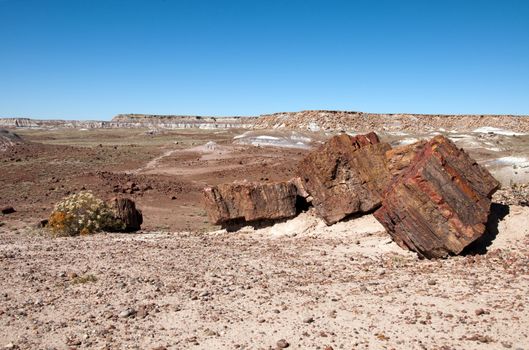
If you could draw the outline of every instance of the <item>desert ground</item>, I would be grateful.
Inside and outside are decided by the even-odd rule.
[[[527,192],[519,189],[529,182],[529,135],[484,127],[478,131],[436,130],[427,133],[379,132],[381,139],[395,146],[439,134],[447,135],[502,182],[503,187],[494,198],[488,233],[459,256],[438,260],[423,260],[395,244],[371,214],[327,226],[309,210],[296,218],[262,227],[243,227],[233,232],[211,225],[201,204],[202,187],[236,180],[263,181],[287,180],[296,174],[296,162],[334,133],[318,131],[220,129],[216,130],[82,129],[12,129],[26,141],[0,152],[0,206],[13,206],[17,212],[0,217],[0,347],[15,349],[277,349],[529,349],[529,316],[525,308],[529,303],[529,212]],[[130,234],[101,233],[84,237],[53,238],[37,224],[48,217],[55,204],[66,195],[85,189],[105,199],[123,193],[135,200],[145,219],[141,232]]]

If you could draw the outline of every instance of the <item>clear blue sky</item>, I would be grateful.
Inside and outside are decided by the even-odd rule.
[[[311,109],[355,110],[373,112],[529,114],[529,0],[472,1],[468,0],[367,1],[257,0],[252,1],[160,0],[0,0],[0,116],[27,116],[40,118],[108,119],[119,113],[189,114],[196,115],[253,115],[272,112]]]

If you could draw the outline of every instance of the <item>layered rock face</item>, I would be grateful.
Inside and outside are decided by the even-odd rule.
[[[464,248],[483,234],[489,214],[492,194],[499,188],[499,184],[488,171],[480,166],[462,150],[457,148],[454,143],[442,136],[438,136],[427,142],[410,147],[407,154],[403,149],[400,159],[397,155],[394,165],[398,175],[392,180],[384,194],[382,205],[374,214],[399,246],[416,251],[419,255],[429,258],[437,258],[460,253]]]
[[[297,190],[296,185],[292,182],[264,183],[237,182],[230,184],[223,184],[211,187],[206,187],[203,192],[205,207],[211,222],[215,224],[227,223],[231,221],[242,220],[249,222],[260,220],[272,220],[292,217],[296,215],[296,204]]]
[[[388,144],[380,142],[375,132],[364,135],[352,136],[341,134],[332,138],[326,143],[308,155],[299,163],[299,176],[305,189],[312,198],[312,202],[319,216],[321,216],[328,225],[333,224],[351,214],[368,212],[380,206],[383,192],[389,181],[390,177],[386,162],[386,152],[391,149]]]
[[[0,129],[0,151],[4,151],[11,147],[24,142],[24,140],[17,134],[5,129]]]

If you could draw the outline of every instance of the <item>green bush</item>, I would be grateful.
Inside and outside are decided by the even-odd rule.
[[[55,206],[49,220],[48,226],[55,236],[71,236],[91,234],[103,230],[114,230],[123,228],[123,222],[115,217],[113,210],[104,202],[96,197],[89,191],[83,191],[76,194],[73,194],[65,198]]]

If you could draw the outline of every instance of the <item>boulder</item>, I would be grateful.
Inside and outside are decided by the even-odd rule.
[[[203,193],[205,207],[210,221],[214,224],[218,224],[227,223],[231,221],[243,220],[248,222],[260,220],[273,220],[292,217],[296,215],[296,208],[297,188],[293,182],[260,183],[244,182],[236,182],[229,184],[223,184],[204,188]]]
[[[140,230],[143,222],[143,218],[142,213],[139,209],[136,209],[135,202],[128,198],[115,198],[111,200],[110,205],[114,212],[116,216],[116,218],[122,221],[125,227],[122,230],[126,232],[131,232]]]
[[[408,147],[409,153],[403,152],[400,158],[394,155],[392,166],[397,175],[393,178],[385,192],[382,207],[373,214],[385,228],[399,246],[415,251],[422,257],[431,258],[438,258],[461,253],[463,249],[484,233],[490,209],[492,195],[499,187],[499,182],[485,169],[480,166],[461,149],[444,136],[437,136],[428,142]]]
[[[375,133],[370,133],[365,135],[352,136],[345,134],[336,135],[317,149],[311,152],[300,162],[298,174],[301,179],[303,187],[310,195],[317,213],[328,225],[333,224],[351,214],[369,212],[380,206],[383,191],[391,179],[387,166],[386,153],[391,147],[385,143],[381,143]]]

